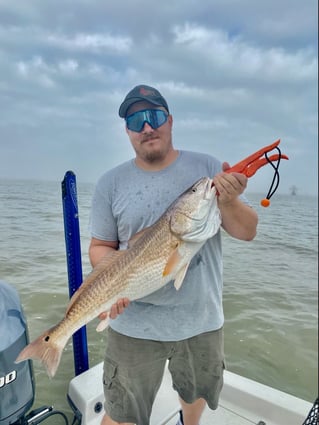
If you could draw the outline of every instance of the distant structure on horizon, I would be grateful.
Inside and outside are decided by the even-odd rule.
[[[290,194],[294,196],[295,195],[297,195],[297,187],[294,185],[293,184],[290,188]]]

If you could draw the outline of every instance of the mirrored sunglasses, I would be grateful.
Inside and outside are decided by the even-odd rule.
[[[168,119],[168,113],[165,111],[157,109],[146,109],[144,110],[138,111],[126,117],[126,124],[128,129],[135,132],[141,132],[143,129],[146,122],[154,129],[156,129],[163,125]]]

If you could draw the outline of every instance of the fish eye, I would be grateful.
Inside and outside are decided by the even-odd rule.
[[[194,193],[197,192],[197,188],[192,188],[192,192]]]

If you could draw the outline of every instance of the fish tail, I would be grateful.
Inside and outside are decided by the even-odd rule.
[[[36,359],[41,361],[45,368],[49,377],[51,378],[54,376],[59,365],[63,349],[66,343],[67,342],[59,341],[57,339],[52,337],[52,331],[57,327],[55,326],[42,334],[36,339],[25,347],[20,353],[15,361],[17,363],[30,359]]]

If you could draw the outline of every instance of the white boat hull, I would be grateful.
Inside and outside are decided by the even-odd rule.
[[[224,385],[221,396],[219,408],[215,411],[206,408],[201,421],[201,425],[209,425],[216,423],[223,425],[245,425],[263,423],[267,425],[302,425],[313,404],[293,396],[243,377],[225,370],[224,379]],[[103,362],[78,376],[72,379],[69,385],[68,397],[77,410],[81,413],[82,417],[81,425],[99,425],[103,416],[103,405],[104,399],[102,381]],[[178,418],[179,405],[177,393],[172,388],[170,375],[167,369],[153,408],[150,425],[175,425]]]

